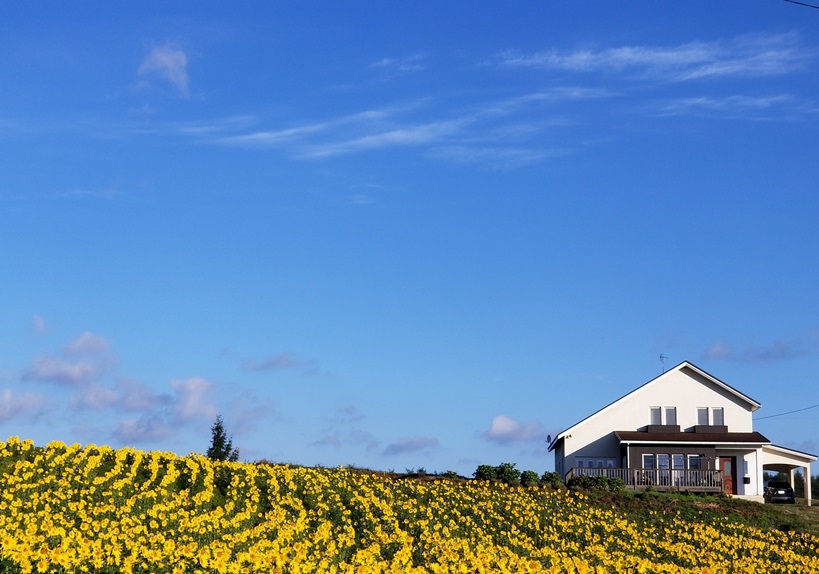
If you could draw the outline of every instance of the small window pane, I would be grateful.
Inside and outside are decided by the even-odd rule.
[[[708,408],[697,408],[697,425],[708,425],[709,416],[708,415]]]
[[[688,455],[688,465],[689,469],[697,470],[701,468],[701,457],[698,455]]]
[[[658,468],[663,469],[668,469],[670,466],[670,456],[667,454],[657,454],[657,460]]]
[[[712,408],[713,421],[714,426],[724,426],[724,415],[723,408]]]
[[[672,459],[673,469],[685,469],[685,456],[682,454],[673,454]]]
[[[677,425],[676,416],[676,407],[666,407],[665,412],[666,416],[666,420],[665,425]]]
[[[661,418],[661,407],[650,407],[650,425],[662,425]]]
[[[654,454],[644,454],[642,458],[643,458],[643,469],[654,469],[655,465]]]

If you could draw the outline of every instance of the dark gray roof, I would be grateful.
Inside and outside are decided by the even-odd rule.
[[[770,444],[770,440],[760,433],[756,432],[733,432],[711,433],[685,432],[658,432],[630,431],[615,431],[616,436],[620,442],[632,442],[636,441],[647,442],[711,443],[718,443],[722,444],[735,443],[750,443],[757,444],[761,443]]]

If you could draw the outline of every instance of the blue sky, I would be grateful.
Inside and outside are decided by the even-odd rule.
[[[759,418],[819,405],[819,310],[817,256],[819,105],[819,11],[772,0],[739,4],[694,1],[674,4],[575,2],[476,3],[294,2],[233,4],[197,2],[7,4],[0,8],[0,318],[0,434],[35,440],[105,444],[186,453],[206,450],[214,417],[220,412],[243,460],[472,473],[479,464],[513,463],[540,472],[554,467],[544,440],[661,373],[661,353],[669,367],[687,359],[762,403]],[[819,452],[818,408],[759,420],[755,427],[779,445]]]

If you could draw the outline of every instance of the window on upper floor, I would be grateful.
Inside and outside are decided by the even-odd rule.
[[[700,425],[722,426],[725,424],[724,419],[724,407],[697,407],[697,424]]]
[[[664,407],[654,406],[650,408],[650,425],[670,425],[674,426],[677,425],[676,407]]]

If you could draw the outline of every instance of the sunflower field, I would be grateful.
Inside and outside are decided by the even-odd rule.
[[[695,521],[668,512],[637,522],[615,508],[592,504],[582,493],[539,487],[522,488],[477,481],[439,480],[424,482],[344,468],[330,469],[212,461],[194,453],[183,458],[169,453],[52,443],[43,448],[13,437],[0,444],[0,572],[5,573],[336,573],[655,572],[785,572],[819,572],[819,538],[810,534],[758,530],[718,516]]]

